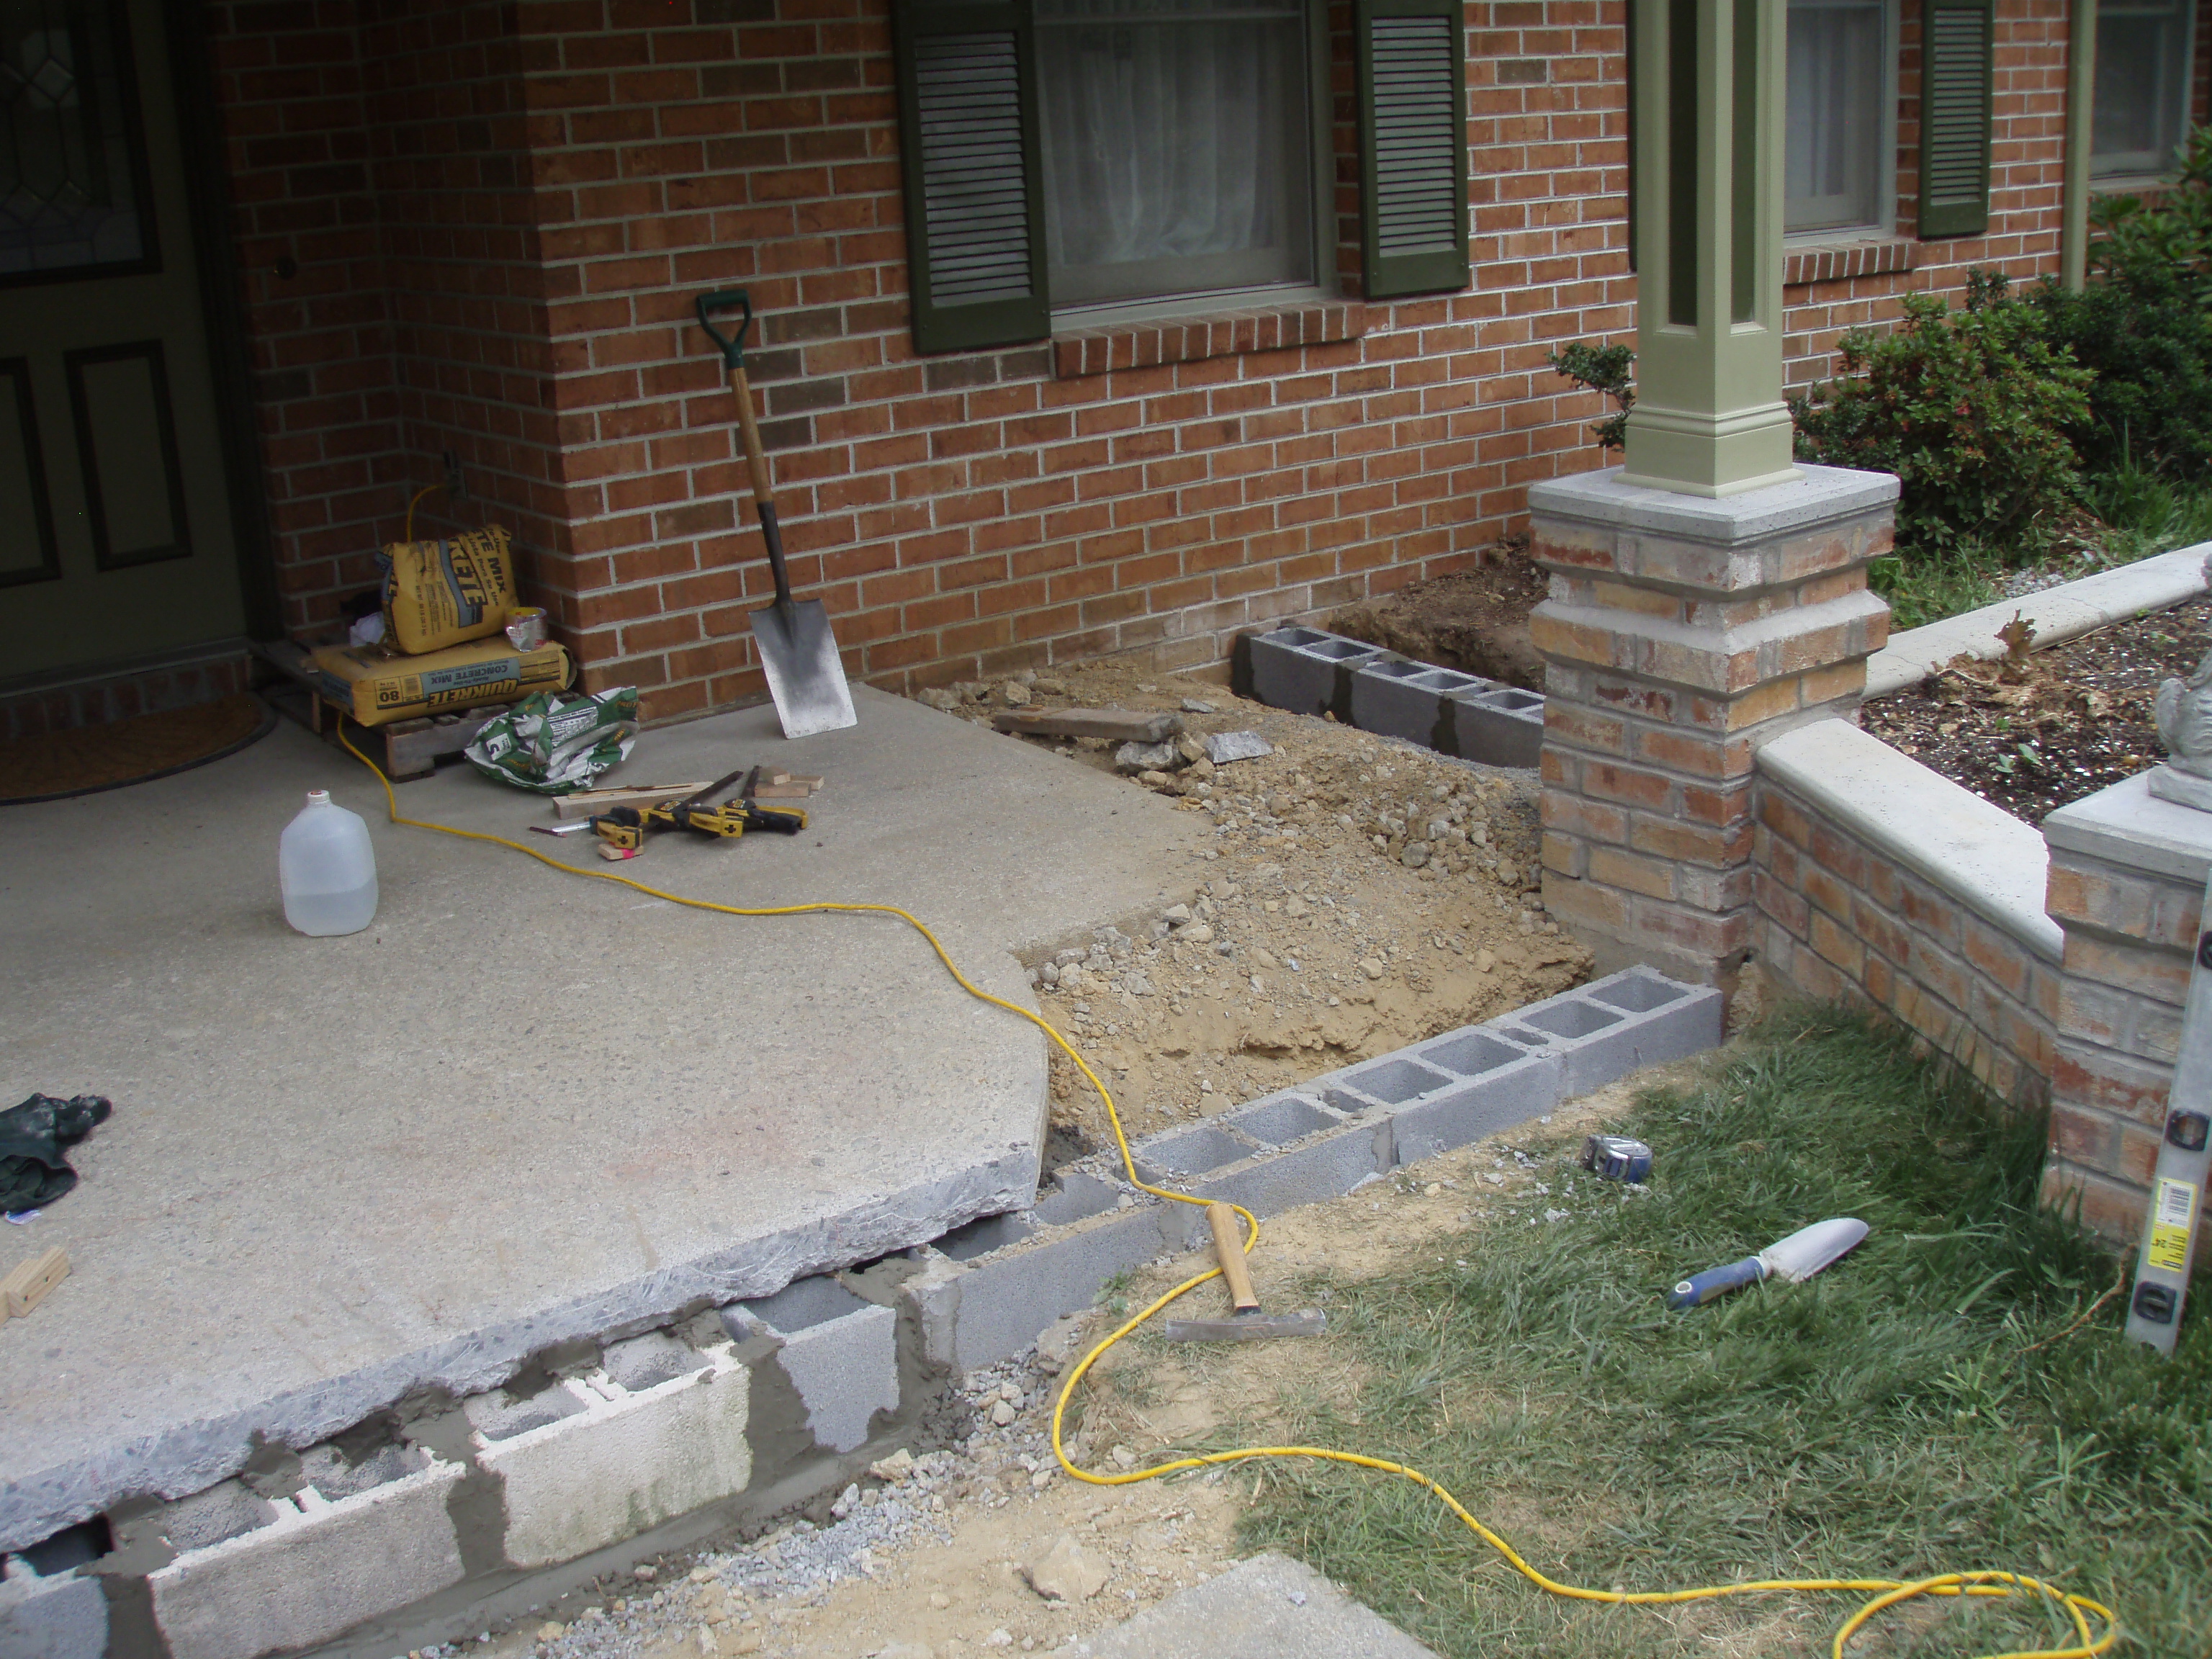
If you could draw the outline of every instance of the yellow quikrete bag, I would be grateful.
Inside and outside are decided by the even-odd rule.
[[[386,644],[410,656],[439,650],[499,633],[518,601],[510,534],[503,526],[491,526],[445,540],[396,543],[385,548],[383,598]]]

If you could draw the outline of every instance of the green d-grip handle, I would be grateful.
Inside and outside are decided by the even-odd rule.
[[[1726,1266],[1713,1268],[1678,1283],[1668,1297],[1667,1306],[1674,1310],[1695,1307],[1729,1291],[1762,1281],[1765,1275],[1765,1265],[1755,1255]]]
[[[741,369],[744,343],[752,321],[752,312],[747,290],[720,290],[700,295],[695,304],[700,325],[721,351],[726,371]],[[743,314],[733,338],[717,330],[710,318],[711,312],[735,307]]]

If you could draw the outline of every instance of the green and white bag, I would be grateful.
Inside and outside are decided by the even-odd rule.
[[[598,693],[535,693],[485,724],[464,753],[487,776],[538,793],[559,794],[588,786],[594,777],[629,756],[638,730],[636,688],[621,687]]]

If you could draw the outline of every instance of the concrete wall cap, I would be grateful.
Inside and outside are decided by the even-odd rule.
[[[1670,535],[1723,546],[1767,539],[1808,525],[1891,506],[1899,496],[1899,483],[1893,474],[1800,464],[1801,480],[1723,497],[1709,498],[1620,483],[1620,466],[1530,484],[1528,499],[1531,514]]]
[[[1868,659],[1866,696],[1882,696],[1913,684],[1961,653],[1985,661],[2002,656],[2007,649],[1996,633],[2019,613],[2035,625],[2036,648],[2060,643],[2114,622],[2170,607],[2207,591],[2205,568],[2211,542],[2088,576],[1892,635],[1884,649]]]
[[[1755,760],[1759,772],[1790,788],[1842,829],[2004,931],[2052,964],[2061,960],[2063,932],[2044,911],[2049,852],[2036,830],[1839,718],[1798,727],[1760,747]]]
[[[2212,814],[2151,795],[2146,771],[2063,807],[2045,817],[2042,831],[2050,848],[2086,855],[2123,868],[2148,872],[2197,885],[2204,883],[2212,866]]]

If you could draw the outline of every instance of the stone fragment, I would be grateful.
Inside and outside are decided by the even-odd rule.
[[[1179,705],[1183,712],[1206,714],[1217,712],[1215,705],[1195,697],[1184,697]]]
[[[1520,878],[1520,872],[1517,866],[1510,860],[1501,860],[1497,866],[1496,874],[1500,884],[1509,886],[1517,885]]]
[[[1141,744],[1132,741],[1122,744],[1115,752],[1115,763],[1118,769],[1129,773],[1164,770],[1174,768],[1179,757],[1172,741],[1156,744]]]
[[[875,1650],[873,1659],[936,1659],[934,1650],[926,1643],[899,1641]]]
[[[908,1479],[914,1474],[915,1462],[910,1450],[902,1447],[889,1456],[871,1464],[869,1472],[874,1478],[890,1484],[896,1484]]]
[[[1049,1601],[1069,1603],[1089,1598],[1103,1588],[1108,1579],[1105,1571],[1083,1554],[1071,1534],[1063,1533],[1055,1540],[1048,1552],[1030,1565],[1026,1571],[1031,1586],[1039,1595]]]
[[[1174,740],[1174,745],[1178,754],[1186,763],[1194,764],[1208,759],[1204,743],[1197,737],[1187,732],[1178,735]]]
[[[1147,787],[1158,789],[1175,787],[1177,781],[1172,774],[1155,769],[1147,769],[1138,774],[1138,781]]]
[[[988,701],[989,688],[986,683],[973,681],[957,682],[952,689],[965,701],[970,702],[983,702]]]
[[[1176,937],[1187,942],[1194,944],[1204,944],[1211,942],[1214,936],[1211,925],[1202,921],[1192,924],[1182,929]]]
[[[1417,841],[1408,844],[1401,855],[1401,862],[1408,869],[1419,869],[1429,862],[1431,848],[1428,842]]]
[[[960,698],[954,691],[943,688],[926,688],[916,694],[916,701],[938,710],[950,712],[959,708]]]
[[[990,1419],[994,1425],[1002,1427],[1008,1426],[1015,1421],[1018,1414],[1012,1406],[1002,1399],[994,1403],[990,1412]]]
[[[1240,760],[1264,757],[1274,752],[1273,745],[1255,732],[1242,731],[1209,734],[1203,738],[1207,757],[1217,765]]]
[[[1187,904],[1179,902],[1170,907],[1163,912],[1163,919],[1173,925],[1179,925],[1188,921],[1191,917],[1191,911]]]
[[[1379,958],[1370,957],[1362,959],[1358,964],[1360,971],[1370,981],[1379,981],[1384,971],[1384,965]]]
[[[1027,705],[1031,700],[1029,689],[1017,681],[1007,681],[998,688],[998,700],[1004,706],[1011,708]]]

